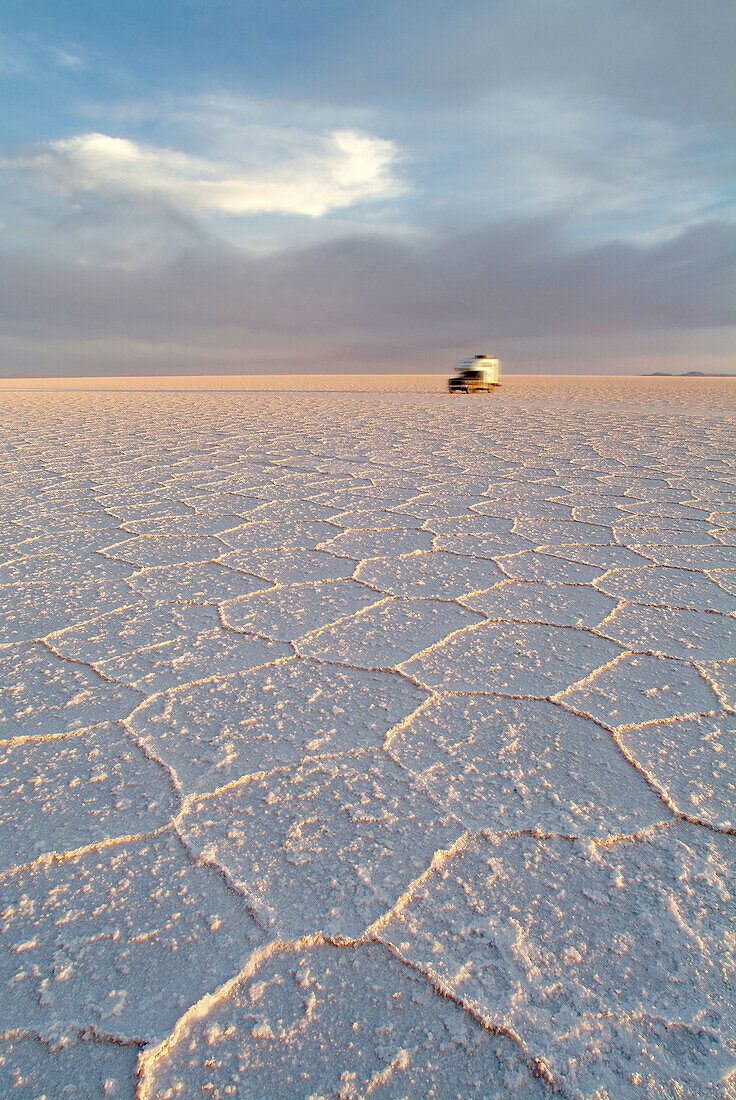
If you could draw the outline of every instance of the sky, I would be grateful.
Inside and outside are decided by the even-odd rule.
[[[657,370],[735,372],[736,348],[735,84],[736,6],[729,0],[243,0],[0,0],[0,375],[7,376],[309,372],[443,371],[459,357],[480,352],[499,356],[511,372],[638,373]]]

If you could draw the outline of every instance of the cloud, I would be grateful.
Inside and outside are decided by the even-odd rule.
[[[84,64],[82,57],[71,49],[58,46],[53,46],[48,49],[52,58],[60,68],[70,70],[79,70]]]
[[[571,236],[584,236],[588,239],[653,239],[676,235],[687,226],[713,216],[730,179],[728,157],[709,127],[674,126],[668,121],[631,117],[605,100],[591,98],[581,101],[559,94],[497,89],[463,112],[445,114],[440,131],[449,134],[449,150],[436,149],[435,162],[454,159],[466,184],[465,214],[475,218],[483,207],[498,220],[557,214]]]
[[[397,101],[408,98],[432,111],[439,101],[467,105],[495,88],[560,92],[582,99],[604,97],[629,108],[635,116],[717,122],[733,120],[736,109],[733,56],[736,8],[731,0],[672,0],[661,4],[627,0],[597,3],[584,0],[544,3],[534,0],[435,0],[425,25],[418,25],[413,0],[366,0],[343,33],[343,48],[317,66],[311,54],[295,66],[294,80],[303,80],[305,67],[320,68],[319,90],[345,102]],[[365,48],[371,25],[381,27],[381,49]]]
[[[315,129],[331,132],[391,126],[402,147],[411,151],[411,171],[418,187],[403,208],[417,225],[428,213],[434,224],[444,216],[485,221],[537,217],[557,210],[572,229],[579,228],[600,238],[672,233],[704,215],[709,217],[722,189],[730,183],[732,166],[716,132],[703,125],[674,125],[671,121],[633,115],[604,97],[576,97],[559,88],[511,87],[492,87],[462,110],[436,105],[429,122],[397,111],[382,120],[374,114],[285,101],[259,100],[245,96],[209,95],[148,106],[148,120],[165,118],[167,126],[183,129],[195,146],[217,161],[226,149],[238,161],[254,155],[267,163],[298,157],[307,116]]]
[[[47,143],[31,152],[1,162],[5,167],[26,173],[38,184],[69,196],[96,195],[119,199],[138,198],[152,200],[188,211],[234,215],[289,214],[320,218],[334,210],[400,195],[405,186],[395,172],[400,152],[393,142],[353,130],[334,130],[318,135],[303,134],[297,148],[293,142],[287,154],[274,161],[247,166],[216,161],[100,133],[89,133]]]
[[[218,354],[235,370],[239,358],[312,367],[359,348],[360,363],[395,362],[475,346],[514,347],[530,361],[566,365],[562,348],[591,349],[591,368],[630,347],[653,349],[663,331],[697,357],[732,330],[735,237],[727,124],[736,104],[729,51],[736,8],[726,0],[671,0],[662,7],[630,0],[592,5],[586,0],[544,5],[535,0],[438,0],[423,23],[410,0],[367,0],[361,5],[311,5],[285,0],[264,23],[232,9],[226,21],[181,21],[175,52],[154,34],[110,57],[107,31],[101,52],[70,25],[51,46],[0,50],[0,69],[44,71],[37,86],[40,124],[32,132],[18,111],[16,140],[49,139],[0,161],[6,181],[1,197],[0,324],[32,362],[53,362],[54,344],[70,349],[127,348],[131,367],[147,361],[217,369]]]
[[[68,42],[49,43],[26,29],[22,34],[9,34],[0,29],[0,79],[15,78],[19,77],[32,82],[43,80],[48,77],[51,70],[74,71],[80,70],[85,66],[84,51]]]
[[[362,235],[346,236],[306,247],[286,247],[264,254],[244,249],[202,228],[197,234],[171,222],[171,248],[163,251],[138,249],[135,264],[79,263],[75,252],[31,252],[8,243],[0,257],[0,329],[4,371],[11,373],[190,373],[257,370],[412,369],[440,369],[463,353],[488,346],[522,370],[617,370],[635,363],[635,370],[729,369],[736,319],[732,290],[736,260],[736,225],[713,218],[669,238],[632,241],[570,240],[555,214],[506,222],[491,222],[421,240]]]
[[[695,228],[674,240],[643,246],[610,243],[571,249],[548,220],[506,227],[490,226],[431,245],[364,238],[349,239],[257,257],[211,238],[188,248],[163,265],[155,263],[136,270],[106,269],[4,256],[0,289],[0,323],[5,332],[26,337],[113,337],[152,340],[181,340],[183,334],[216,342],[236,334],[244,350],[256,339],[310,338],[338,345],[348,342],[391,349],[400,357],[413,348],[475,343],[491,336],[495,339],[531,339],[590,334],[591,338],[623,332],[649,332],[659,329],[723,327],[736,323],[731,287],[736,228],[720,222]]]

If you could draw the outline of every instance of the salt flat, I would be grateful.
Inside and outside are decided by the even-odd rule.
[[[250,379],[152,383],[1,388],[3,529],[0,533],[0,942],[0,1095],[24,1097],[407,1097],[732,1098],[736,1093],[736,695],[736,385],[722,380],[512,378],[493,396],[448,397],[435,379],[353,380],[343,393],[325,377],[277,382],[277,393]]]

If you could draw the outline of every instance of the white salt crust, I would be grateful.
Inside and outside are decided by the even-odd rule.
[[[644,395],[580,381],[510,388],[481,401],[428,393],[122,393],[3,392],[0,689],[0,1094],[15,1097],[484,1097],[694,1100],[734,1097],[736,635],[733,406],[718,389],[666,388]]]

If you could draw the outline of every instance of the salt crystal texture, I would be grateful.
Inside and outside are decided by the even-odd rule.
[[[16,1097],[429,1097],[607,1100],[732,1100],[736,1089],[734,858],[736,854],[736,558],[734,550],[734,385],[726,381],[508,379],[493,397],[450,397],[430,378],[336,395],[272,376],[266,389],[231,378],[231,390],[81,392],[0,388],[2,411],[0,577],[0,1095]]]

